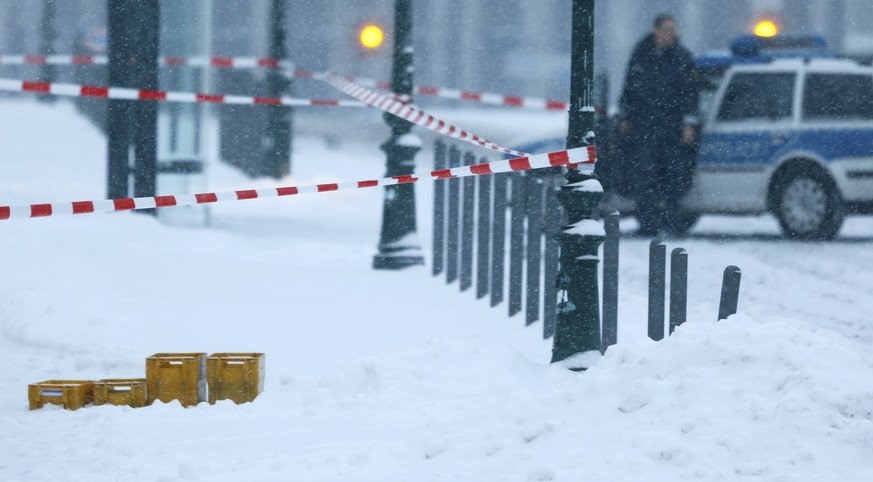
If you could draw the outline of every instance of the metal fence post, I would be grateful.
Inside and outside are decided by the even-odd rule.
[[[494,202],[492,227],[491,272],[491,295],[490,306],[494,307],[502,302],[504,298],[504,291],[505,245],[507,198],[507,185],[511,175],[507,173],[492,174],[494,185],[493,192]]]
[[[525,304],[526,312],[526,325],[530,325],[539,319],[540,305],[540,290],[542,255],[542,243],[541,239],[543,231],[543,206],[544,182],[541,173],[535,173],[529,177],[526,215],[527,221],[526,272],[526,300]]]
[[[737,312],[738,300],[741,275],[741,269],[732,265],[725,268],[724,272],[718,316],[718,320],[726,319]]]
[[[650,242],[649,261],[648,317],[648,336],[655,341],[661,341],[664,337],[665,307],[666,269],[666,246],[660,239],[655,239]]]
[[[447,217],[448,223],[447,228],[448,236],[446,244],[447,262],[446,273],[447,275],[446,282],[451,283],[458,279],[459,258],[460,204],[460,179],[454,178],[448,179],[448,210]],[[449,168],[460,167],[461,157],[460,150],[455,146],[449,147]]]
[[[437,181],[434,186],[434,206],[433,229],[433,247],[432,274],[436,276],[442,273],[444,268],[445,242],[445,210],[446,184],[442,181]],[[442,170],[447,167],[446,150],[446,145],[442,140],[437,140],[434,146],[434,170]]]
[[[672,334],[676,328],[685,322],[687,317],[687,287],[688,265],[688,255],[686,250],[682,248],[675,248],[671,253],[669,313],[669,334]]]
[[[478,207],[477,222],[478,226],[477,233],[477,290],[476,295],[477,299],[482,298],[488,294],[489,286],[489,258],[490,236],[490,226],[492,225],[491,208],[491,190],[492,176],[488,175],[478,177]],[[482,163],[488,162],[487,158],[483,158],[479,161]]]
[[[474,234],[475,185],[476,181],[473,176],[463,178],[462,217],[461,252],[460,291],[465,291],[471,287],[473,280],[473,256]],[[466,152],[464,156],[464,165],[469,166],[475,164],[476,158],[474,154],[470,152]]]
[[[543,324],[543,339],[548,339],[555,335],[556,317],[556,310],[551,307],[556,303],[558,290],[557,284],[560,250],[555,237],[561,230],[562,209],[557,199],[557,183],[560,177],[552,176],[546,188],[545,199],[545,220],[544,261]]]
[[[606,235],[603,251],[603,300],[602,304],[603,346],[603,350],[617,343],[618,294],[619,266],[619,214],[616,210],[604,216],[604,227]]]
[[[522,307],[524,258],[525,254],[524,247],[524,225],[527,181],[528,177],[520,173],[515,173],[511,179],[511,205],[510,238],[509,242],[510,248],[509,285],[509,303],[508,312],[510,317],[521,311]]]

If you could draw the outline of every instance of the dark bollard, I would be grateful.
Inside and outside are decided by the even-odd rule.
[[[521,311],[524,280],[523,275],[525,251],[524,246],[524,228],[526,192],[528,177],[517,172],[511,179],[511,196],[510,203],[511,207],[510,234],[509,298],[508,313],[510,317]]]
[[[741,276],[741,269],[732,265],[725,268],[724,272],[720,303],[719,305],[718,320],[726,319],[737,312],[738,300]]]
[[[507,193],[507,184],[511,175],[507,173],[492,174],[494,185],[493,192],[494,204],[491,258],[491,297],[490,306],[494,307],[501,303],[504,298],[505,239],[506,227]]]
[[[446,282],[451,283],[458,279],[459,258],[460,210],[460,179],[454,178],[448,180],[448,203],[447,222],[446,265]],[[460,167],[461,152],[456,146],[451,146],[449,150],[449,168]]]
[[[604,216],[604,228],[606,236],[603,251],[603,299],[602,304],[603,350],[617,343],[618,291],[619,269],[619,214],[616,210]]]
[[[473,255],[474,233],[474,223],[475,189],[476,179],[471,176],[463,179],[462,214],[461,255],[460,291],[465,291],[472,286],[473,278]],[[476,158],[470,151],[464,154],[464,165],[469,166],[475,164]]]
[[[445,210],[446,186],[445,182],[440,181],[435,183],[434,188],[434,207],[433,230],[433,249],[432,274],[436,276],[442,273],[444,268],[445,242]],[[446,149],[446,144],[438,140],[434,146],[434,170],[441,170],[447,168]]]
[[[477,299],[483,298],[488,294],[489,288],[489,258],[490,236],[490,227],[493,222],[491,216],[491,185],[493,176],[486,175],[478,177],[478,215],[477,222],[478,226],[477,231],[477,286],[476,295]],[[484,163],[488,162],[488,158],[482,158],[479,163]]]
[[[669,328],[669,334],[672,334],[676,328],[685,322],[687,317],[687,297],[688,255],[686,250],[682,248],[676,248],[671,253],[670,285]]]
[[[653,239],[650,245],[649,262],[648,318],[648,336],[655,341],[661,341],[664,337],[665,313],[666,264],[666,246],[660,239]]]

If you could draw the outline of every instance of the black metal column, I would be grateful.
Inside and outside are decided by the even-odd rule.
[[[40,28],[41,38],[41,53],[46,56],[51,55],[56,53],[58,31],[57,30],[57,4],[56,0],[43,0],[43,8]],[[46,63],[42,65],[42,81],[49,82],[57,82],[55,66]],[[38,96],[38,99],[44,102],[54,102],[57,98],[52,95]]]
[[[591,217],[603,197],[602,189],[594,176],[570,168],[566,175],[567,182],[558,193],[558,199],[567,213],[568,223],[556,237],[561,247],[559,283],[559,301],[557,307],[556,329],[551,362],[560,362],[581,353],[602,349],[601,340],[599,288],[598,275],[598,249],[604,238],[602,226]],[[572,0],[571,86],[567,148],[576,148],[594,144],[594,111],[592,104],[594,77],[593,55],[594,49],[594,0]],[[570,362],[571,369],[585,369],[585,365]]]
[[[128,177],[130,168],[129,159],[131,132],[131,118],[134,101],[120,100],[109,100],[107,116],[108,152],[107,197],[112,199],[129,197]],[[107,8],[108,40],[108,82],[110,86],[131,87],[132,36],[127,33],[129,27],[128,8],[131,0],[108,0]]]
[[[416,235],[416,213],[414,183],[402,183],[397,185],[386,187],[383,208],[383,218],[379,246],[379,252],[374,258],[373,265],[374,269],[401,269],[411,266],[425,264]],[[413,85],[413,49],[411,0],[395,0],[395,15],[392,78],[392,92],[402,101],[411,102]],[[409,122],[386,112],[383,117],[391,130],[391,136],[381,147],[386,154],[387,173],[385,177],[404,176],[412,176],[415,166],[415,156],[420,149],[420,139],[411,133],[413,125]]]
[[[292,109],[287,106],[274,105],[268,107],[267,116],[267,124],[264,154],[264,166],[266,174],[276,179],[289,175],[291,171],[291,165]],[[286,10],[286,0],[272,0],[270,14],[270,41],[269,54],[271,58],[283,60],[287,57],[286,44],[287,35],[285,18]],[[281,98],[289,93],[291,82],[279,69],[270,69],[267,77],[268,95],[272,98]]]
[[[151,90],[159,90],[159,48],[160,26],[160,0],[139,0],[131,15],[135,28],[135,42],[132,46],[135,60],[132,66],[134,83],[137,88]],[[134,197],[150,197],[156,195],[157,175],[157,130],[158,102],[140,102],[135,105],[136,119],[133,130],[133,136],[135,160],[134,165]],[[154,214],[154,210],[148,210],[149,213]]]
[[[108,111],[108,146],[107,197],[112,198],[124,198],[130,196],[129,179],[132,161],[134,165],[135,182],[133,192],[135,196],[155,196],[157,168],[157,103],[142,101],[110,100]],[[160,18],[159,0],[108,0],[108,54],[109,58],[108,79],[110,85],[115,86],[154,90],[158,89],[159,26]],[[153,213],[154,209],[143,211]]]

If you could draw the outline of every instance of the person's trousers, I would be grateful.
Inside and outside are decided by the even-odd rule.
[[[679,205],[683,195],[682,183],[688,173],[683,172],[687,168],[678,142],[667,142],[661,139],[649,139],[635,143],[635,159],[634,166],[637,190],[637,201],[636,210],[643,230],[656,234],[660,231],[672,231],[673,221],[679,214]]]

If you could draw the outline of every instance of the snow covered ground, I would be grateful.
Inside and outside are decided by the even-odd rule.
[[[541,325],[524,328],[524,322],[430,276],[428,266],[399,272],[376,272],[370,268],[379,232],[382,196],[378,189],[212,205],[209,229],[185,227],[130,213],[0,222],[0,481],[112,480],[479,481],[873,480],[873,218],[851,217],[836,241],[828,243],[783,242],[771,217],[705,217],[688,239],[669,243],[689,250],[689,322],[668,339],[657,344],[645,338],[647,240],[630,236],[622,240],[619,342],[589,372],[576,373],[548,364],[551,344],[541,340]],[[226,402],[183,409],[176,402],[139,409],[105,406],[70,412],[51,407],[28,411],[26,384],[45,380],[143,377],[145,356],[171,352],[266,352],[266,391],[251,405]],[[0,204],[101,199],[105,191],[105,139],[67,104],[4,99],[0,101]],[[293,176],[279,185],[367,179],[384,175],[383,136],[366,143],[347,142],[330,150],[319,136],[296,141]],[[715,323],[722,270],[732,263],[744,270],[738,316]],[[492,130],[470,113],[453,120],[499,142],[526,118],[501,111]],[[208,191],[276,185],[272,180],[249,180],[218,163],[209,171]],[[431,184],[417,185],[419,229],[425,253],[430,248]],[[429,170],[430,153],[421,151],[418,169]],[[337,113],[336,129],[356,130]]]

